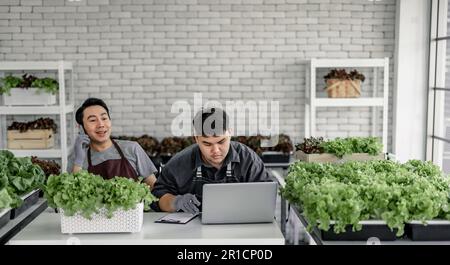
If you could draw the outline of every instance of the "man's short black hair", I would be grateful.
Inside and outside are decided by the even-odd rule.
[[[99,106],[103,107],[106,111],[108,115],[109,119],[110,117],[109,110],[106,104],[103,100],[96,98],[89,98],[84,101],[84,102],[77,110],[75,115],[76,121],[79,125],[83,126],[83,113],[85,109],[91,106]]]
[[[229,119],[227,113],[223,109],[219,108],[211,107],[213,108],[202,109],[196,114],[193,120],[194,134],[196,136],[215,136],[224,135],[229,128]]]

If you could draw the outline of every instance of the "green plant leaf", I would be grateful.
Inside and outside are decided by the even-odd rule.
[[[65,173],[58,175],[52,175],[48,178],[47,183],[44,189],[44,193],[50,207],[63,209],[65,215],[70,216],[79,213],[87,218],[91,218],[92,214],[97,212],[104,207],[107,211],[106,217],[110,218],[116,210],[121,209],[126,210],[135,208],[138,203],[143,202],[147,210],[150,203],[157,200],[150,192],[148,185],[126,178],[120,177],[116,177],[110,180],[105,180],[99,176],[91,174],[86,171],[81,171],[73,174]]]
[[[41,91],[48,93],[54,94],[58,91],[59,87],[58,83],[55,79],[47,77],[43,78],[38,78],[34,76],[25,74],[21,77],[7,76],[3,78],[0,78],[0,94],[6,94],[10,95],[11,88],[27,88],[34,87]]]
[[[354,231],[361,229],[360,221],[372,219],[384,220],[391,229],[396,229],[398,237],[403,234],[405,223],[414,220],[450,219],[449,208],[450,181],[433,163],[416,160],[411,160],[404,164],[386,160],[373,160],[375,161],[359,162],[352,161],[340,164],[328,164],[297,162],[290,166],[285,187],[280,190],[281,196],[301,209],[309,223],[308,230],[315,226],[324,230],[330,229],[330,222],[335,220],[334,232],[339,233],[345,231],[346,226],[351,225]]]

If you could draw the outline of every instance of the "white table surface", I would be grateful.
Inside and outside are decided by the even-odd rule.
[[[169,245],[173,244],[182,245],[264,245],[281,245],[286,242],[276,222],[271,223],[247,224],[207,225],[202,225],[198,217],[186,224],[153,223],[156,219],[166,214],[152,212],[148,213],[144,213],[144,223],[141,232],[137,233],[86,234],[61,234],[60,216],[56,213],[44,212],[8,242],[8,244],[27,245],[83,244],[90,245],[94,244],[125,245],[129,244],[138,245],[142,244],[147,245]]]

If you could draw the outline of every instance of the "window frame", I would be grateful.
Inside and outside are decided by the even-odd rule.
[[[432,161],[442,168],[444,155],[444,143],[450,143],[450,138],[445,138],[445,93],[450,91],[450,87],[446,89],[445,84],[447,41],[450,40],[450,35],[447,35],[448,0],[432,0],[431,4],[429,44],[429,69],[428,101],[426,159]]]

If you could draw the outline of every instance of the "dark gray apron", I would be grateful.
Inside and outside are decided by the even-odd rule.
[[[204,184],[213,183],[228,183],[239,182],[239,181],[234,175],[232,172],[232,162],[228,163],[226,173],[226,177],[220,180],[213,180],[208,178],[204,178],[202,172],[202,167],[200,166],[197,167],[190,189],[190,193],[195,194],[199,201],[202,201],[202,194],[203,186]]]

